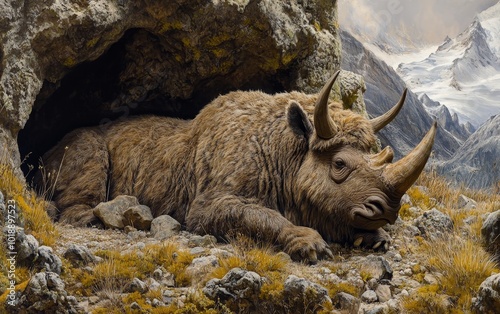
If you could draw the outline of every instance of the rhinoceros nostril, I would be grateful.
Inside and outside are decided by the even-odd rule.
[[[387,208],[387,206],[385,202],[377,197],[369,197],[367,200],[366,204],[365,202],[365,207],[366,207],[375,213],[382,214],[386,212]]]

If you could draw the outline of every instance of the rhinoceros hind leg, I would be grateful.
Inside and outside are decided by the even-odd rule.
[[[109,156],[106,144],[100,132],[93,129],[78,129],[65,136],[60,143],[44,155],[43,159],[47,173],[45,181],[48,185],[47,189],[47,198],[52,198],[58,210],[58,217],[60,221],[77,226],[85,226],[98,221],[92,211],[97,204],[106,201],[108,188]]]

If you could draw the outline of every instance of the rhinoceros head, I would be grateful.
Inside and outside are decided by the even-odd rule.
[[[366,131],[367,125],[371,132],[377,132],[394,118],[400,110],[406,96],[406,90],[397,105],[381,117],[370,120],[350,115],[341,110],[332,113],[328,106],[328,98],[330,90],[338,74],[338,72],[323,88],[318,97],[314,111],[314,118],[309,137],[309,149],[296,178],[294,191],[295,201],[301,209],[299,216],[294,218],[301,224],[307,225],[319,231],[325,239],[332,241],[351,241],[356,230],[376,230],[388,223],[393,224],[398,216],[401,198],[419,176],[430,155],[436,131],[436,122],[417,147],[405,157],[392,164],[393,152],[389,146],[377,153],[371,153],[367,148],[369,143],[360,143],[361,139],[370,137],[356,134],[360,132],[371,133]]]

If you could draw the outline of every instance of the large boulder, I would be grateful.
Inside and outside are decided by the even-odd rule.
[[[496,274],[489,277],[481,284],[477,296],[474,300],[472,305],[472,309],[474,313],[487,314],[492,314],[497,313],[500,308],[500,274]]]
[[[30,280],[27,286],[18,299],[12,304],[7,303],[6,308],[9,313],[49,313],[64,314],[81,313],[82,311],[78,307],[76,299],[68,294],[65,289],[65,285],[58,275],[52,272],[41,272],[35,274]]]
[[[500,264],[500,209],[488,215],[482,226],[481,231],[483,242],[487,251],[491,253],[498,263]]]

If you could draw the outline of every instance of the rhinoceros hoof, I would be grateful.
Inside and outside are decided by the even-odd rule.
[[[294,261],[306,262],[310,264],[315,264],[320,259],[324,259],[333,258],[333,254],[328,245],[317,231],[307,227],[293,226],[294,227],[284,228],[280,233],[279,240],[283,245],[284,251],[287,252]]]
[[[379,251],[386,251],[388,250],[391,239],[390,235],[383,229],[378,229],[374,231],[361,231],[355,234],[354,238],[353,247],[361,247],[367,249],[371,249]]]

